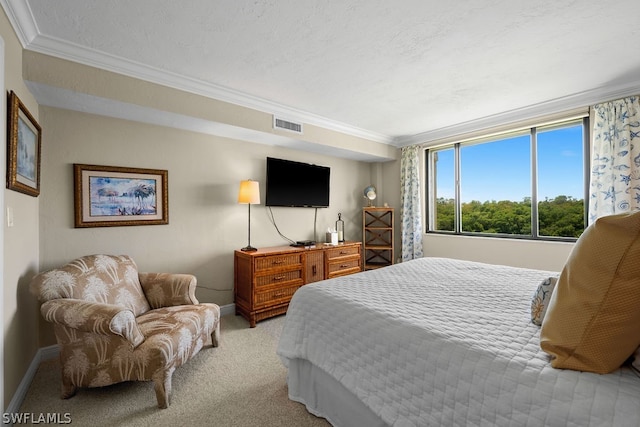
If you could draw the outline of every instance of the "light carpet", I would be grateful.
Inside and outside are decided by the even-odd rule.
[[[64,400],[60,399],[60,365],[57,359],[42,362],[20,409],[22,413],[43,414],[69,414],[74,426],[174,426],[178,425],[211,426],[296,426],[330,426],[327,421],[309,414],[303,405],[289,400],[287,395],[286,370],[276,354],[277,341],[283,325],[284,315],[258,323],[257,328],[249,328],[247,322],[239,316],[228,315],[221,318],[221,341],[218,349],[207,345],[191,360],[174,372],[170,407],[166,409],[158,409],[152,382],[128,382],[100,388],[80,388],[74,397]]]

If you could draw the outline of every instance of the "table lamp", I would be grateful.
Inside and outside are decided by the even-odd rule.
[[[258,249],[251,246],[250,239],[250,233],[251,229],[250,222],[250,210],[251,204],[260,204],[259,181],[245,180],[240,182],[238,197],[238,204],[248,204],[248,245],[240,250],[246,252],[256,251]]]

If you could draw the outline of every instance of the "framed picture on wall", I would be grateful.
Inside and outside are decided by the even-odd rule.
[[[75,228],[94,227],[146,225],[155,225],[168,224],[168,170],[162,170],[79,164],[74,164],[74,200]]]
[[[8,94],[8,120],[7,175],[7,188],[36,197],[40,194],[41,135],[41,127],[13,91]]]

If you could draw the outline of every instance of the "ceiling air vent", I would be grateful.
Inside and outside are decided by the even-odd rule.
[[[273,125],[274,129],[279,129],[297,133],[302,135],[303,131],[301,123],[297,123],[287,120],[273,116]]]

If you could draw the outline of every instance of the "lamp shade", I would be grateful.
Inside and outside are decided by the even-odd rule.
[[[238,195],[238,204],[260,204],[260,199],[259,182],[251,180],[245,180],[240,182],[240,185]]]

